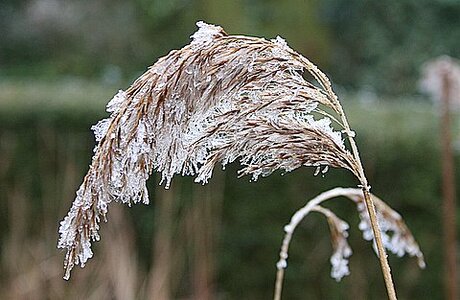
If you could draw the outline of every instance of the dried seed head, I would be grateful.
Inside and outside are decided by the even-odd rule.
[[[371,195],[375,205],[381,233],[383,245],[386,249],[400,257],[407,255],[417,258],[417,261],[420,268],[425,268],[426,264],[425,265],[424,257],[417,242],[399,214],[380,199],[374,195]],[[366,209],[362,193],[359,189],[350,189],[350,193],[346,196],[353,200],[357,205],[357,207],[361,221],[360,222],[359,227],[363,234],[363,238],[367,240],[373,240],[374,237],[370,223],[369,216]],[[376,251],[375,244],[374,245],[374,251]]]
[[[67,279],[74,265],[84,265],[92,256],[91,241],[98,240],[99,219],[105,219],[109,203],[114,200],[129,204],[149,202],[146,181],[154,170],[159,172],[167,189],[175,174],[196,176],[196,182],[207,183],[217,163],[226,164],[238,160],[242,166],[239,175],[251,175],[253,180],[279,169],[289,172],[301,166],[314,166],[344,168],[357,174],[355,160],[345,147],[341,131],[345,128],[334,129],[331,124],[332,115],[326,112],[338,113],[341,108],[326,76],[308,60],[288,47],[285,41],[280,38],[270,41],[259,38],[227,35],[221,27],[198,22],[199,30],[193,35],[191,44],[170,53],[156,62],[125,91],[119,91],[106,107],[111,116],[92,127],[98,143],[91,165],[68,214],[61,223],[58,247],[67,249],[65,266]],[[302,77],[304,72],[310,73],[318,83],[314,85]]]
[[[331,234],[331,240],[333,248],[333,253],[330,260],[332,266],[331,273],[331,277],[335,279],[338,282],[345,276],[349,275],[350,273],[348,265],[348,258],[352,255],[352,250],[347,241],[349,225],[344,221],[338,217],[331,211],[325,208],[318,205],[319,206],[314,207],[313,210],[321,213],[326,216],[329,226]]]
[[[310,212],[315,211],[322,213],[327,218],[331,233],[331,240],[333,248],[333,253],[330,260],[332,265],[331,276],[339,282],[345,276],[349,275],[348,260],[352,253],[352,251],[347,241],[349,225],[334,214],[334,213],[320,205],[325,201],[338,197],[345,197],[356,203],[361,222],[358,227],[363,231],[364,240],[373,240],[373,233],[371,228],[368,214],[365,207],[365,203],[362,190],[354,188],[335,188],[320,194],[306,203],[307,204],[295,212],[290,221],[284,228],[285,233],[282,244],[277,265],[278,272],[276,285],[277,291],[281,291],[283,274],[287,266],[287,261],[289,248],[292,237],[295,230],[300,223]],[[376,196],[371,194],[373,199],[379,220],[383,243],[386,248],[400,257],[406,254],[413,257],[416,256],[420,268],[424,268],[425,264],[423,254],[420,249],[412,234],[405,224],[401,216],[384,202]]]

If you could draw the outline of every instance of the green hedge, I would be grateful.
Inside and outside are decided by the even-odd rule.
[[[25,240],[42,240],[50,253],[62,259],[62,254],[55,250],[58,222],[66,212],[89,164],[94,142],[89,127],[104,115],[104,105],[117,88],[81,82],[54,83],[2,82],[0,86],[0,213],[0,242],[10,241],[16,235]],[[361,103],[344,97],[342,101],[351,123],[357,134],[357,140],[373,192],[385,200],[401,214],[419,242],[426,257],[427,270],[419,271],[414,259],[389,257],[400,299],[442,299],[442,247],[439,145],[437,114],[431,104],[403,101]],[[236,179],[237,165],[232,165],[224,172],[216,171],[221,180],[211,181],[208,188],[198,186],[189,178],[175,178],[172,185],[177,187],[178,215],[185,213],[197,200],[192,191],[224,188],[224,199],[215,248],[217,259],[215,287],[223,299],[267,299],[272,295],[277,257],[285,225],[294,211],[320,192],[336,186],[357,186],[351,174],[341,170],[330,170],[325,177],[314,177],[312,169],[304,168],[282,176],[276,173],[255,183],[246,178]],[[385,292],[378,262],[368,242],[363,241],[357,228],[358,220],[352,204],[339,200],[328,204],[337,214],[350,223],[350,242],[354,252],[350,262],[351,275],[338,284],[329,277],[331,248],[327,223],[321,216],[313,215],[305,220],[294,236],[285,281],[284,299],[384,299]],[[139,205],[127,210],[133,224],[138,256],[147,270],[151,262],[152,237],[155,225],[157,177],[150,181],[151,206]],[[189,295],[191,271],[187,267],[178,280],[177,297]],[[7,294],[9,275],[4,275],[0,282],[0,297]],[[7,274],[8,262],[4,258],[0,265],[0,273]],[[178,230],[174,242],[183,245],[183,238]],[[89,265],[100,259],[97,244],[95,256]],[[6,257],[7,250],[2,248],[2,257]],[[74,270],[82,274],[86,270]]]

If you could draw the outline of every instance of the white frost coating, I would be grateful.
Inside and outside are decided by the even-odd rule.
[[[84,267],[88,259],[92,258],[93,254],[92,250],[91,249],[91,244],[89,239],[85,239],[82,243],[82,248],[83,250],[78,254],[78,258],[80,262],[80,264],[82,268]]]
[[[288,48],[288,45],[285,39],[280,36],[278,36],[273,40],[272,41],[278,45],[283,48]]]
[[[290,50],[290,48],[287,43],[282,37],[278,36],[276,38],[271,40],[272,42],[278,46],[278,47],[272,49],[272,54],[273,52],[274,57],[285,58],[288,56],[287,51],[288,50]]]
[[[350,273],[348,265],[349,261],[348,260],[352,253],[352,251],[347,241],[349,225],[344,221],[338,217],[330,210],[318,205],[312,209],[321,213],[327,217],[331,233],[331,238],[334,251],[330,259],[332,267],[331,272],[331,277],[335,279],[338,282],[345,276],[349,275]]]
[[[320,173],[321,169],[321,166],[317,166],[315,170],[313,175],[316,176]]]
[[[259,38],[228,36],[221,27],[198,22],[198,31],[192,35],[191,45],[170,53],[152,66],[125,91],[120,90],[106,106],[110,116],[92,127],[98,142],[89,171],[85,177],[71,208],[61,225],[58,247],[67,249],[65,268],[67,279],[74,265],[84,264],[92,255],[91,241],[98,240],[99,223],[105,220],[109,205],[113,200],[130,205],[149,202],[146,182],[153,170],[161,174],[161,182],[168,188],[175,174],[196,176],[195,181],[204,184],[211,178],[214,167],[220,163],[224,166],[238,160],[242,168],[237,174],[251,176],[253,181],[277,171],[289,172],[303,166],[319,167],[325,172],[330,167],[352,170],[354,162],[353,158],[343,145],[340,131],[333,130],[330,119],[315,114],[323,106],[333,109],[324,84],[315,86],[304,79],[303,74],[313,70],[307,59],[296,53],[279,37],[273,43]],[[316,76],[324,76],[317,69]]]
[[[96,142],[100,142],[102,139],[106,134],[112,120],[111,118],[107,118],[107,119],[100,120],[99,122],[91,127],[91,129],[94,133],[95,138]]]
[[[327,217],[330,229],[333,248],[334,251],[330,259],[332,267],[331,272],[331,277],[338,281],[350,274],[348,266],[348,259],[351,255],[352,251],[347,241],[349,225],[338,217],[328,209],[322,207],[317,204],[326,199],[318,197],[309,202],[301,209],[296,212],[292,217],[290,223],[284,227],[285,234],[279,260],[276,264],[277,269],[280,270],[287,268],[288,248],[295,229],[302,220],[312,211],[316,211],[321,213]]]
[[[92,126],[91,129],[94,133],[96,142],[100,142],[107,132],[111,122],[113,121],[113,118],[120,109],[122,105],[126,100],[126,94],[123,90],[119,90],[117,94],[109,101],[106,107],[107,112],[111,113],[111,116],[98,122],[98,123]],[[113,134],[110,138],[114,138]],[[97,150],[97,147],[94,149]]]
[[[355,138],[356,136],[356,132],[352,130],[347,130],[349,131],[345,130],[342,130],[341,132],[352,138]]]
[[[121,107],[121,106],[126,100],[126,95],[125,91],[121,90],[119,90],[117,94],[108,102],[106,109],[107,112],[112,113],[117,113]]]
[[[295,228],[291,225],[289,224],[284,226],[284,231],[287,233],[292,233],[294,229]]]
[[[412,236],[408,234],[406,227],[401,225],[400,221],[402,220],[401,216],[393,210],[384,215],[381,211],[377,210],[377,217],[381,232],[382,242],[385,248],[400,258],[406,254],[413,257],[417,257],[419,266],[421,268],[425,268],[425,263],[419,247],[415,242]],[[362,232],[364,240],[373,241],[373,250],[377,253],[376,243],[373,240],[374,237],[367,211],[363,202],[357,204],[360,218],[359,228]]]
[[[191,45],[203,44],[208,44],[212,42],[216,37],[222,36],[223,29],[219,26],[208,24],[202,21],[198,21],[196,24],[199,29],[194,33],[191,37],[192,40]]]
[[[331,121],[328,117],[324,117],[318,120],[315,120],[312,115],[308,115],[305,120],[308,124],[310,126],[326,134],[340,147],[344,149],[345,149],[345,146],[343,141],[341,132],[339,131],[334,130],[331,125]]]
[[[333,254],[330,259],[332,267],[331,272],[331,277],[335,279],[338,283],[344,276],[348,276],[350,273],[348,265],[349,262],[348,257],[350,257],[352,253],[351,249],[345,241],[339,247]]]
[[[246,134],[258,134],[252,128],[250,133],[244,128],[248,125],[240,121],[242,112],[248,111],[247,118],[255,123],[268,124],[276,128],[280,126],[293,127],[297,124],[301,127],[312,128],[335,142],[340,147],[344,149],[340,131],[334,131],[328,118],[315,120],[311,114],[317,107],[318,103],[311,101],[297,101],[296,95],[304,89],[300,88],[293,91],[282,86],[274,85],[268,88],[275,90],[278,95],[292,95],[292,99],[288,104],[284,98],[274,99],[264,99],[264,93],[258,90],[242,90],[237,94],[227,97],[214,108],[202,115],[196,115],[191,117],[189,124],[182,139],[185,148],[189,148],[193,145],[195,149],[195,156],[190,157],[192,170],[186,170],[183,174],[197,175],[195,182],[207,183],[212,174],[213,166],[205,164],[214,151],[233,145],[220,160],[224,166],[240,157],[243,165],[269,165],[273,167],[262,168],[252,171],[252,180],[256,180],[261,176],[268,176],[276,169],[282,169],[287,173],[301,166],[297,162],[287,159],[276,161],[277,166],[274,166],[278,153],[274,152],[269,155],[265,152],[261,155],[256,152],[257,148],[261,143],[251,143],[250,140],[255,139]],[[270,134],[263,143],[267,142],[267,146],[278,143],[287,144],[285,135]],[[229,132],[217,134],[208,134],[224,122]],[[253,111],[254,103],[262,105],[268,101],[272,103],[262,109]],[[241,103],[241,99],[247,97],[249,101],[236,107],[235,103]],[[328,169],[327,164],[323,170],[324,174]],[[327,160],[320,163],[326,164]],[[315,165],[306,163],[303,165]]]
[[[334,243],[334,252],[330,260],[332,266],[331,273],[331,277],[335,279],[336,281],[340,281],[343,277],[349,275],[350,273],[348,265],[349,261],[348,259],[351,255],[352,251],[347,241],[348,233],[347,231],[349,227],[347,223],[339,219],[336,222],[340,222],[337,229],[339,234],[336,241]]]
[[[280,259],[277,263],[276,265],[277,269],[283,269],[287,268],[287,263],[286,259]]]
[[[312,211],[316,211],[321,213],[327,217],[331,233],[331,238],[334,251],[330,259],[332,267],[330,276],[339,281],[350,273],[348,264],[349,262],[348,258],[352,255],[352,251],[347,241],[349,225],[344,221],[337,217],[334,213],[319,205],[323,202],[332,198],[344,196],[356,203],[359,215],[361,219],[359,227],[363,232],[363,235],[366,240],[371,240],[373,236],[364,202],[362,189],[344,188],[335,188],[319,195],[307,202],[307,204],[295,212],[290,221],[284,228],[285,233],[279,255],[279,259],[276,265],[278,270],[275,284],[278,295],[281,290],[285,270],[287,266],[287,260],[289,248],[293,233],[300,222]],[[388,249],[400,256],[406,253],[417,258],[418,262],[420,268],[424,268],[425,264],[422,253],[414,238],[404,223],[400,215],[375,196],[371,195],[374,200],[378,214],[379,220],[385,235],[383,239],[385,244]]]

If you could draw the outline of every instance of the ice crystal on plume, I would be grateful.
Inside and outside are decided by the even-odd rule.
[[[400,257],[404,256],[406,254],[417,257],[418,264],[420,268],[425,268],[425,264],[422,252],[402,220],[402,217],[396,212],[390,209],[383,202],[382,204],[378,199],[375,204],[385,209],[377,210],[377,215],[379,222],[381,232],[382,240],[384,247],[394,254]],[[374,237],[370,224],[369,216],[367,214],[364,202],[357,203],[360,219],[359,228],[362,232],[364,240],[372,241]],[[377,252],[376,247],[374,242],[374,251]]]

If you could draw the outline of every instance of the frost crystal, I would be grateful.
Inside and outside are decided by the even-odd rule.
[[[198,21],[196,24],[199,29],[191,36],[192,40],[191,45],[198,44],[208,44],[212,42],[216,37],[219,37],[223,35],[223,31],[222,27],[214,25],[208,24],[202,21]]]
[[[126,100],[126,94],[123,90],[119,90],[119,92],[111,99],[107,105],[107,112],[112,113],[116,113],[120,110],[121,106]]]
[[[417,257],[419,267],[424,269],[425,265],[423,255],[418,245],[407,227],[402,220],[401,216],[396,212],[390,208],[382,201],[374,196],[374,201],[376,205],[377,216],[380,227],[382,242],[385,248],[400,258],[406,254]],[[359,228],[362,232],[364,240],[373,241],[374,236],[367,211],[364,201],[360,200],[357,204],[360,218]],[[375,242],[373,243],[374,251],[377,253]]]
[[[96,124],[91,127],[91,130],[93,130],[95,137],[96,142],[100,142],[107,132],[109,127],[112,120],[113,119],[103,119]]]
[[[336,249],[330,259],[332,267],[331,272],[331,277],[335,279],[338,283],[344,276],[348,276],[350,273],[348,265],[349,261],[348,262],[348,257],[350,257],[352,253],[351,249],[345,239],[338,245],[337,251]]]
[[[286,259],[282,259],[278,261],[276,265],[277,269],[285,269],[287,267],[287,263]]]
[[[287,48],[288,46],[286,40],[279,36],[277,36],[275,40],[272,41],[274,42],[278,45],[284,48],[285,47]]]

